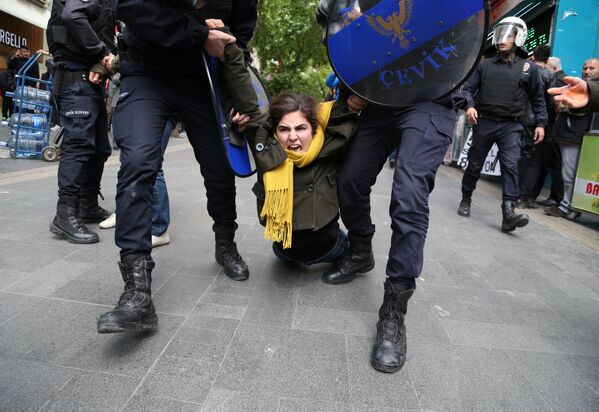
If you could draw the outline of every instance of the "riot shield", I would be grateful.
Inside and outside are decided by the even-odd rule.
[[[488,26],[488,8],[485,0],[334,0],[328,11],[326,42],[332,67],[342,82],[356,95],[374,104],[391,107],[402,107],[443,97],[458,88],[467,78],[479,61]]]

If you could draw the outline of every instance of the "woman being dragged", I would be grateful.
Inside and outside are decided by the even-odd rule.
[[[346,99],[330,102],[317,103],[312,97],[292,93],[279,95],[270,104],[270,127],[256,129],[252,132],[254,153],[258,169],[258,180],[252,189],[257,197],[258,212],[262,223],[265,227],[265,238],[273,241],[273,250],[276,256],[283,260],[308,264],[337,261],[345,252],[348,246],[347,236],[339,227],[338,221],[339,213],[336,179],[343,157],[344,150],[354,131],[358,115],[349,111]]]

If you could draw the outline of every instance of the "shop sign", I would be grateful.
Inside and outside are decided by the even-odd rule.
[[[585,136],[581,150],[572,201],[572,205],[574,208],[599,215],[599,137],[595,136]]]
[[[0,44],[4,44],[18,49],[19,48],[28,45],[27,39],[21,36],[4,29],[0,28]]]

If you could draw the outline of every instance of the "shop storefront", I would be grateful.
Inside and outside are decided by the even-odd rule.
[[[27,46],[33,52],[44,47],[44,31],[43,29],[4,12],[0,10],[0,71],[6,67],[6,61],[20,46]]]

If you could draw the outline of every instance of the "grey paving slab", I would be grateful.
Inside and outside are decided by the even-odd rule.
[[[243,391],[257,394],[339,401],[348,399],[348,379],[343,335],[301,331],[251,324],[242,324],[238,329],[213,387],[219,389]]]
[[[161,315],[159,322],[160,328],[154,333],[146,333],[122,334],[99,336],[96,331],[96,319],[108,308],[79,303],[50,300],[44,300],[0,325],[0,353],[5,357],[11,359],[33,360],[40,362],[85,369],[92,371],[133,376],[143,376],[158,357],[162,350],[174,335],[184,318],[172,316]]]
[[[0,410],[7,411],[25,411],[38,410],[50,400],[73,376],[75,372],[71,370],[36,362],[12,359],[0,359]]]
[[[0,292],[0,325],[11,318],[26,310],[40,301],[40,298],[21,295],[10,293],[6,293]]]
[[[190,313],[211,284],[213,280],[204,278],[191,276],[172,276],[165,282],[155,289],[154,298],[154,302],[158,311],[173,314],[186,315]]]
[[[4,290],[8,288],[16,282],[21,280],[30,275],[30,273],[22,272],[15,270],[0,269],[0,290]]]
[[[165,398],[161,398],[145,394],[143,395],[134,395],[126,405],[124,409],[128,411],[134,411],[145,412],[149,411],[156,412],[200,412],[202,404],[193,402],[181,401]]]
[[[201,404],[207,396],[211,386],[212,382],[200,376],[187,375],[184,377],[169,375],[161,375],[150,373],[144,380],[135,393],[135,396],[173,400],[178,401],[191,402]]]
[[[376,331],[376,323],[378,320],[378,314],[359,312],[301,306],[297,305],[293,314],[292,327],[294,329],[307,330],[321,332],[336,333],[349,335],[366,336],[372,336]]]
[[[73,377],[54,394],[49,402],[42,407],[39,411],[54,411],[58,412],[67,411],[117,411],[121,410],[139,383],[139,379],[135,379],[130,377],[76,371]]]
[[[309,399],[285,398],[281,398],[279,404],[279,411],[282,412],[326,412],[324,411],[352,412],[352,404],[348,402],[347,403],[322,401]]]
[[[441,323],[453,344],[463,346],[491,348],[497,348],[536,352],[557,353],[587,355],[596,355],[596,342],[593,338],[561,336],[557,331],[551,334],[543,333],[534,327],[482,322],[461,321],[442,319]]]
[[[41,244],[37,244],[29,242],[17,242],[5,240],[0,240],[0,250],[2,250],[0,257],[0,267],[5,270],[13,270],[30,273],[36,272],[50,264],[59,260],[74,252],[73,248],[65,243],[55,243],[51,245]]]
[[[10,291],[38,296],[49,296],[72,281],[78,278],[87,270],[92,266],[86,263],[66,261],[62,259],[49,264],[27,277],[11,285],[6,291]]]
[[[543,397],[546,403],[550,405],[554,410],[584,411],[599,410],[599,394],[576,373],[567,360],[559,355],[553,354],[532,353],[524,352],[508,351],[509,356],[518,370]]]
[[[260,395],[244,392],[216,389],[212,389],[209,393],[207,398],[203,406],[202,411],[229,412],[240,411],[244,411],[266,412],[271,411],[275,412],[279,410],[279,396]]]
[[[455,411],[476,410],[547,411],[549,408],[543,397],[514,366],[505,351],[480,348],[461,348],[452,346],[443,348],[420,347],[412,350],[405,368],[411,377],[423,410],[442,410]]]
[[[354,336],[346,336],[346,346],[348,362],[349,384],[349,401],[353,404],[363,404],[373,409],[384,408],[394,408],[398,410],[420,409],[419,403],[413,383],[407,371],[403,370],[395,374],[387,374],[376,371],[370,366],[370,357],[374,339]]]
[[[119,297],[123,290],[122,281],[120,285],[112,285],[104,283],[91,282],[82,280],[74,279],[48,296],[50,297],[80,302],[93,303],[101,305],[111,306],[115,305]]]
[[[594,389],[595,393],[599,393],[599,356],[590,356],[568,355],[562,355],[562,358],[566,359],[569,363],[569,364],[576,372],[588,385]]]

